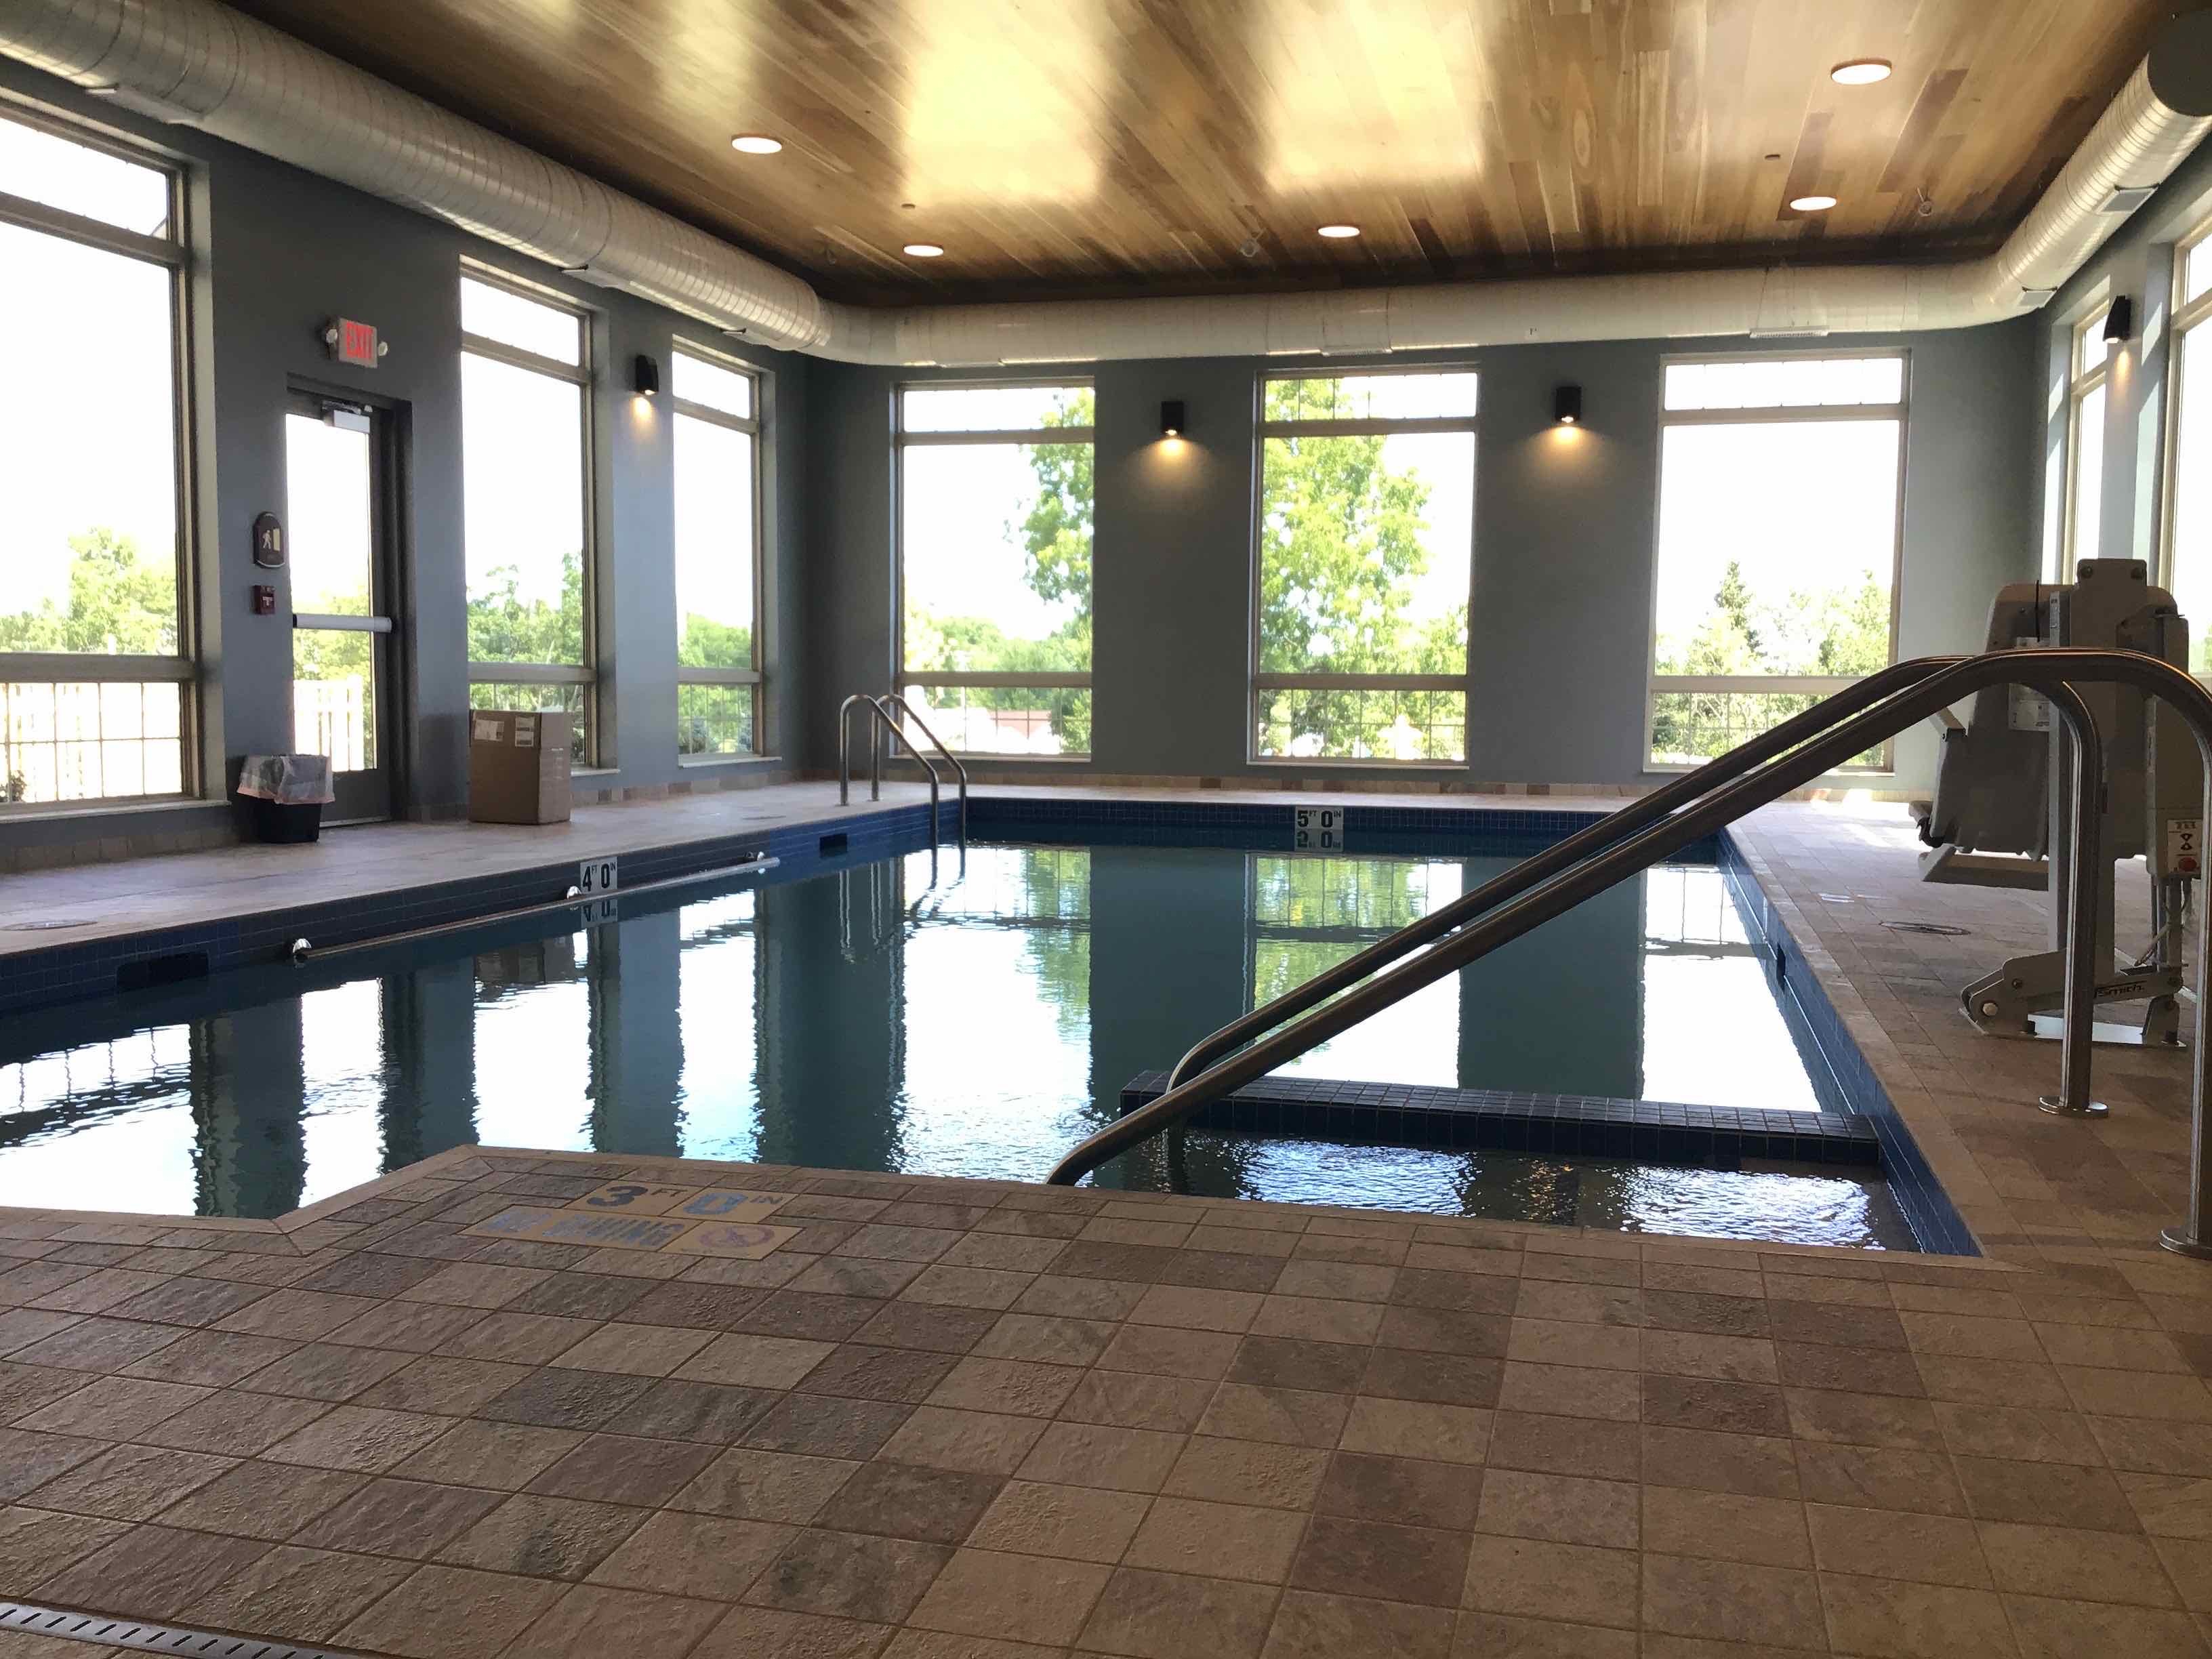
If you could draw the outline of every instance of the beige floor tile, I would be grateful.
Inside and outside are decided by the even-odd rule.
[[[1446,1609],[1292,1589],[1285,1593],[1270,1629],[1261,1659],[1449,1659],[1455,1617]]]
[[[1638,1548],[1640,1535],[1637,1488],[1633,1484],[1498,1468],[1484,1474],[1477,1528],[1485,1533],[1622,1549]]]
[[[1047,1419],[1054,1415],[1080,1380],[1080,1373],[1067,1366],[1026,1361],[970,1356],[962,1358],[931,1394],[928,1403],[942,1407]]]
[[[1046,1426],[1018,1468],[1021,1479],[1059,1484],[1095,1486],[1114,1491],[1158,1492],[1182,1452],[1187,1437],[1159,1431],[1060,1422]]]
[[[2186,1613],[2092,1602],[2008,1595],[2003,1599],[2024,1659],[2081,1659],[2082,1656],[2108,1654],[2134,1659],[2203,1659],[2209,1650]]]
[[[1326,1448],[1336,1445],[1352,1402],[1349,1395],[1225,1382],[1218,1386],[1197,1425],[1199,1432],[1212,1436],[1271,1442],[1281,1444]]]
[[[956,1553],[938,1576],[910,1616],[914,1626],[974,1636],[1062,1645],[1076,1638],[1111,1573],[1105,1565],[1030,1554],[1010,1554],[969,1547]]]
[[[1642,1559],[1642,1619],[1645,1629],[1682,1636],[1784,1648],[1811,1649],[1819,1647],[1824,1634],[1820,1594],[1814,1573],[1790,1569],[1646,1553]]]
[[[1807,1502],[1954,1516],[1967,1514],[1967,1501],[1950,1457],[1938,1453],[1799,1441],[1795,1445],[1802,1494]]]
[[[1323,1449],[1218,1438],[1194,1434],[1184,1447],[1162,1491],[1168,1495],[1295,1510],[1310,1509],[1330,1462],[1330,1454]]]
[[[1462,1600],[1462,1608],[1569,1622],[1636,1628],[1638,1618],[1638,1556],[1632,1552],[1478,1534],[1472,1540]]]
[[[1990,1568],[1973,1522],[1955,1517],[1810,1504],[1805,1508],[1814,1553],[1822,1571],[1979,1589],[1991,1589]]]
[[[760,1388],[791,1389],[832,1352],[834,1344],[801,1339],[737,1334],[714,1335],[708,1343],[674,1369],[673,1374],[688,1379]]]
[[[2120,1601],[2154,1607],[2175,1605],[2177,1599],[2149,1541],[2111,1533],[2066,1528],[1986,1521],[1979,1523],[1982,1543],[1998,1589],[2023,1594],[2055,1595],[2075,1600]]]
[[[1344,1450],[1477,1465],[1485,1462],[1493,1413],[1484,1409],[1361,1396],[1355,1400],[1340,1443]]]
[[[1813,1553],[1807,1537],[1805,1507],[1794,1500],[1648,1486],[1642,1492],[1642,1547],[1656,1553],[1801,1569],[1813,1566]]]
[[[2009,1659],[2019,1651],[2000,1598],[1988,1591],[1826,1573],[1820,1574],[1820,1595],[1833,1651],[1875,1659],[1958,1659],[1967,1654],[1980,1659]]]
[[[736,1601],[797,1534],[793,1527],[679,1511],[665,1511],[653,1515],[588,1573],[590,1583],[722,1601]]]
[[[1192,1655],[1219,1656],[1219,1659],[1249,1659],[1261,1650],[1279,1595],[1274,1587],[1122,1568],[1113,1573],[1075,1644],[1080,1650],[1128,1656],[1133,1659],[1184,1659]]]
[[[1295,1511],[1162,1495],[1155,1501],[1122,1558],[1132,1567],[1273,1583],[1283,1581],[1306,1525],[1304,1515]]]
[[[1014,1480],[1006,1485],[969,1534],[969,1544],[980,1550],[1030,1553],[1109,1564],[1118,1561],[1150,1506],[1149,1495]]]

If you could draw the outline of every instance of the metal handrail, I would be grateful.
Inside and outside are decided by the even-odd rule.
[[[964,849],[967,839],[969,775],[964,763],[940,740],[902,694],[895,690],[878,701],[885,704],[896,703],[953,769],[957,778],[958,812],[958,840]],[[921,752],[900,730],[901,738],[919,757]],[[933,836],[937,827],[933,817]]]
[[[856,703],[867,708],[877,719],[870,726],[871,800],[880,800],[884,755],[881,733],[887,729],[927,770],[929,778],[931,845],[939,840],[942,775],[927,753],[914,743],[890,708],[895,702],[955,771],[957,784],[958,841],[964,854],[967,841],[969,775],[963,763],[939,739],[901,693],[876,696],[855,692],[841,704],[838,719],[840,732],[840,806],[849,804],[850,771],[850,713]]]
[[[1547,921],[1586,898],[1711,835],[1737,817],[1818,778],[1840,763],[1971,694],[1996,684],[2021,684],[2047,697],[2068,730],[2072,747],[2074,851],[2066,896],[2065,1022],[2060,1092],[2044,1103],[2069,1115],[2087,1110],[2091,1053],[2098,884],[2089,874],[2101,854],[2103,747],[2093,717],[2070,681],[2126,684],[2169,703],[2192,730],[2204,766],[2203,816],[2212,819],[2212,696],[2185,672],[2142,653],[2034,647],[1998,652],[1945,665],[1839,724],[1827,713],[1826,731],[1671,815],[1573,865],[1398,966],[1192,1079],[1088,1138],[1060,1161],[1048,1180],[1069,1185],[1111,1157]],[[2166,1249],[2212,1258],[2212,1137],[2207,1136],[2206,1106],[2212,1090],[2212,997],[2197,1001],[2190,1213],[2184,1224],[2160,1235]],[[2212,903],[2198,906],[2197,961],[2212,961]]]
[[[1884,669],[1516,864],[1474,890],[1379,940],[1204,1038],[1182,1056],[1170,1074],[1170,1090],[1252,1040],[1542,882],[1782,754],[1846,716],[1925,679],[1965,658],[1947,655],[1908,660]]]

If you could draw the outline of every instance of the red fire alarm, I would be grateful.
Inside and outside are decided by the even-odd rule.
[[[255,615],[271,616],[276,614],[276,590],[273,586],[256,585],[252,588],[253,611]]]

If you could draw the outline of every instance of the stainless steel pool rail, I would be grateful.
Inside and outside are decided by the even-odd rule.
[[[486,927],[562,909],[765,872],[781,865],[781,859],[763,854],[733,865],[718,866],[641,883],[586,897],[573,886],[562,896],[475,916],[319,947],[303,937],[293,940],[287,952],[295,966],[318,963],[342,956]]]
[[[2105,788],[2101,738],[2073,682],[2128,684],[2168,702],[2191,727],[2205,764],[2204,816],[2212,819],[2212,695],[2185,672],[2141,653],[2063,648],[2032,648],[1901,663],[1841,692],[1460,900],[1351,958],[1310,984],[1223,1029],[1191,1050],[1163,1096],[1087,1138],[1061,1159],[1048,1179],[1069,1185],[1115,1156],[1617,883],[1679,852],[1978,690],[1997,684],[2021,684],[2047,697],[2068,731],[2073,761],[2070,804],[2075,850],[2067,889],[2066,1016],[2060,1092],[2038,1103],[2062,1116],[2088,1115],[2098,885],[2086,876],[2100,858]],[[2203,997],[2197,1003],[2192,1103],[2191,1195],[2186,1222],[2161,1234],[2166,1249],[2212,1259],[2212,1142],[2206,1134],[2207,1096],[2212,1096],[2212,1020]],[[2197,905],[2199,972],[2212,957],[2212,904]],[[1304,1018],[1231,1054],[1226,1051],[1298,1012]]]
[[[907,748],[928,775],[930,787],[930,821],[932,845],[939,838],[942,776],[934,759],[907,733],[893,705],[915,725],[931,746],[953,769],[957,785],[957,840],[963,851],[967,843],[969,775],[963,763],[939,739],[902,693],[895,692],[880,695],[854,693],[845,700],[838,711],[840,806],[849,805],[851,742],[850,717],[856,704],[866,709],[875,717],[870,723],[870,800],[879,800],[884,755],[882,736],[886,730]]]

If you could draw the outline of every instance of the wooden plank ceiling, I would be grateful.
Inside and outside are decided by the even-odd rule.
[[[2012,227],[2133,69],[2172,0],[233,0],[250,13],[862,301],[1293,288],[1561,270],[1629,270],[1778,258],[1926,258],[1986,251]],[[1871,88],[1836,86],[1831,66],[1866,56],[1893,60],[1893,77]],[[740,131],[781,137],[781,155],[741,156],[728,143]],[[1794,215],[1786,202],[1815,191],[1840,198],[1832,214]],[[1356,241],[1324,241],[1315,228],[1338,221],[1363,228]],[[901,255],[908,241],[941,243],[946,256],[923,263]]]

